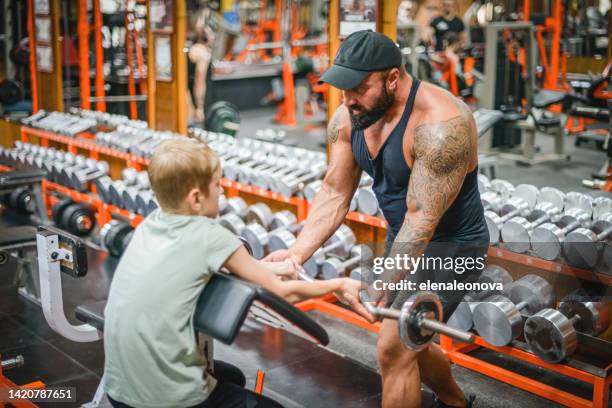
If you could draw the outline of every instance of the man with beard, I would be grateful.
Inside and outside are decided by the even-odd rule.
[[[320,79],[342,90],[343,103],[335,112],[328,128],[328,138],[331,149],[329,167],[321,189],[312,202],[306,224],[294,244],[287,250],[274,252],[268,256],[269,260],[291,259],[298,264],[304,264],[344,221],[363,170],[374,178],[373,189],[389,226],[385,246],[385,255],[393,258],[399,257],[442,256],[457,259],[461,255],[484,257],[489,240],[477,185],[477,134],[474,120],[468,106],[445,90],[411,77],[402,65],[402,55],[392,40],[381,34],[369,31],[359,31],[346,38],[339,49],[332,66]],[[384,318],[380,328],[377,350],[383,386],[382,407],[419,407],[421,398],[420,386],[421,380],[435,392],[437,407],[471,406],[474,396],[466,398],[453,378],[448,360],[435,343],[417,353],[405,348],[400,339],[396,321]],[[477,279],[480,271],[473,269],[460,274],[455,270],[412,270],[403,266],[384,272],[383,281],[398,281],[408,279],[418,283],[426,281],[465,282]],[[399,309],[413,292],[407,291],[374,293],[370,291],[378,305]],[[466,293],[459,291],[439,291],[438,295],[444,307],[444,321],[448,319]]]

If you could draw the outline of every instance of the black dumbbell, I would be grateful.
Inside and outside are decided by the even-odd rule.
[[[82,203],[74,203],[71,199],[67,198],[62,200],[52,207],[53,220],[58,227],[78,236],[86,236],[95,228],[95,213],[91,207]]]
[[[111,220],[109,223],[105,224],[101,231],[101,242],[103,247],[107,249],[112,256],[119,257],[121,256],[132,238],[134,230],[129,224],[118,220]]]

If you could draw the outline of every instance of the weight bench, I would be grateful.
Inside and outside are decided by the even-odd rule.
[[[14,226],[0,229],[0,265],[6,264],[11,256],[18,260],[18,266],[13,277],[7,280],[14,284],[19,281],[21,277],[26,277],[27,281],[23,282],[26,286],[30,286],[30,292],[34,290],[34,294],[38,294],[37,275],[36,270],[31,268],[32,261],[35,256],[30,257],[28,252],[32,253],[36,248],[36,228],[32,226]]]
[[[0,172],[0,196],[12,193],[19,189],[26,188],[31,189],[34,200],[35,207],[34,211],[42,224],[48,223],[48,218],[45,204],[42,197],[41,182],[46,178],[46,172],[36,169],[24,169],[5,172]]]
[[[285,300],[261,287],[240,280],[223,273],[215,273],[199,296],[194,314],[194,326],[198,332],[227,344],[232,344],[248,315],[263,323],[283,329],[322,345],[329,344],[329,338],[324,328]],[[55,227],[40,226],[36,235],[41,286],[41,303],[46,320],[51,328],[68,339],[79,342],[90,342],[102,339],[104,326],[104,309],[107,301],[100,301],[90,304],[78,306],[75,311],[76,318],[85,324],[74,326],[67,319],[64,310],[60,271],[78,279],[87,275],[87,266],[86,246],[82,240]],[[104,375],[92,401],[82,406],[89,408],[99,407],[104,395]]]

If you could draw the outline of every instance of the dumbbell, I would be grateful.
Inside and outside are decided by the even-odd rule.
[[[299,176],[291,173],[275,181],[273,192],[275,191],[286,197],[290,197],[294,194],[303,189],[304,184],[316,178],[323,176],[327,168],[326,162],[319,162],[314,164],[308,172]]]
[[[530,247],[530,239],[533,229],[546,222],[554,222],[556,218],[562,211],[564,206],[565,194],[555,188],[545,187],[542,188],[538,197],[538,203],[529,216],[529,220],[523,217],[515,217],[507,221],[503,226],[501,232],[505,247],[514,252],[523,253],[527,252]]]
[[[312,201],[317,193],[318,193],[322,186],[323,180],[319,179],[309,183],[305,186],[303,190],[303,194],[305,198],[308,202],[312,202]]]
[[[496,192],[492,191],[486,191],[480,195],[481,202],[483,206],[484,211],[491,211],[495,213],[498,213],[503,205],[503,202],[500,196]]]
[[[58,227],[65,230],[74,235],[81,236],[86,236],[95,228],[95,214],[91,207],[82,203],[75,203],[69,198],[62,199],[52,207],[53,220]]]
[[[73,164],[68,166],[61,166],[58,175],[58,183],[71,188],[71,179],[72,173],[86,168],[88,159],[83,155],[76,155],[76,156]]]
[[[53,157],[49,158],[48,169],[49,178],[56,183],[63,184],[61,176],[62,172],[64,168],[73,166],[76,161],[76,156],[69,152],[56,151]]]
[[[127,167],[123,169],[121,173],[122,179],[113,181],[108,189],[108,195],[111,203],[117,207],[124,208],[123,197],[123,193],[128,186],[135,185],[137,181],[138,171],[132,168]]]
[[[279,170],[286,167],[288,165],[288,161],[283,157],[277,157],[268,155],[263,162],[251,167],[243,166],[241,168],[238,175],[238,181],[251,185],[260,185],[261,179],[260,175],[265,172]]]
[[[112,256],[119,257],[121,256],[131,240],[134,230],[128,223],[114,219],[104,225],[101,231],[101,241],[102,245]]]
[[[421,291],[411,295],[400,310],[388,308],[375,307],[371,303],[363,301],[363,290],[360,295],[365,308],[372,314],[383,318],[394,319],[398,321],[398,329],[400,338],[406,347],[415,352],[421,351],[431,343],[437,333],[445,335],[466,343],[474,343],[474,335],[468,332],[456,329],[442,322],[443,318],[443,309],[439,297],[434,293],[425,291]]]
[[[543,278],[536,275],[527,275],[513,283],[507,291],[508,297],[501,295],[495,295],[480,303],[474,308],[473,315],[474,326],[479,335],[489,343],[496,347],[506,346],[521,334],[523,325],[522,314],[531,315],[551,305],[552,301],[552,286]]]
[[[508,201],[515,193],[515,187],[509,182],[503,179],[495,179],[491,181],[490,190],[498,194],[502,200],[504,202]]]
[[[502,207],[499,215],[491,211],[485,211],[485,219],[489,233],[491,244],[498,244],[500,237],[500,231],[506,221],[516,216],[521,216],[526,217],[534,207],[536,203],[538,195],[538,190],[535,186],[527,184],[522,184],[517,186],[511,198]]]
[[[478,187],[479,191],[481,195],[491,189],[491,182],[487,176],[481,173],[479,173],[477,177]]]
[[[99,196],[102,201],[106,203],[112,203],[112,202],[109,190],[113,182],[112,178],[109,176],[104,176],[95,180],[94,183],[96,187],[96,192]]]
[[[313,162],[307,161],[296,161],[295,158],[289,159],[285,157],[286,165],[274,167],[268,169],[264,169],[258,172],[253,183],[264,190],[274,190],[274,186],[275,180],[279,179],[284,176],[293,173],[296,175],[302,175],[309,172]]]
[[[9,193],[3,194],[0,198],[0,202],[9,208],[14,208],[17,212],[25,214],[33,214],[36,210],[36,205],[34,197],[32,193],[28,188],[24,187],[20,187],[15,189]]]
[[[308,275],[314,278],[318,275],[320,267],[326,259],[328,254],[341,258],[349,257],[351,249],[356,245],[356,237],[353,231],[346,225],[342,224],[334,233],[326,243],[324,246],[316,250],[314,254],[303,264],[303,268]]]
[[[236,235],[240,236],[245,226],[244,217],[245,219],[248,209],[248,208],[244,200],[240,197],[234,197],[227,199],[227,206],[228,212],[218,218],[219,224],[232,232]]]
[[[609,309],[607,305],[598,301],[587,301],[567,300],[560,303],[558,310],[547,308],[540,311],[527,319],[524,329],[524,336],[532,352],[541,359],[550,362],[558,363],[574,353],[578,345],[578,332],[593,336],[598,336],[606,330],[610,323]]]
[[[249,206],[246,213],[245,220],[247,224],[255,223],[261,226],[266,230],[270,227],[274,215],[272,211],[268,205],[260,202]]]
[[[227,200],[227,211],[238,216],[239,218],[244,219],[246,216],[248,211],[248,207],[245,201],[240,197],[233,197],[228,199]]]
[[[358,265],[361,260],[371,260],[373,256],[372,250],[366,245],[360,244],[362,245],[357,245],[351,248],[350,253],[350,258],[344,261],[338,258],[333,257],[329,258],[322,262],[320,269],[321,270],[320,274],[322,278],[326,280],[340,277],[344,275],[346,271],[354,266]]]
[[[357,194],[357,208],[359,212],[369,215],[373,216],[377,214],[379,208],[379,204],[376,195],[371,186],[366,186],[368,187],[359,188]]]
[[[539,257],[548,260],[554,260],[558,258],[562,250],[562,244],[567,234],[577,228],[582,227],[588,227],[591,223],[591,219],[593,211],[593,204],[591,198],[581,193],[571,192],[566,195],[565,212],[559,219],[556,225],[552,223],[545,223],[535,228],[531,235],[531,247],[534,253]]]
[[[479,301],[484,300],[492,295],[504,293],[505,289],[501,293],[492,288],[484,291],[473,291],[466,294],[464,298],[459,304],[449,319],[447,323],[453,327],[463,330],[470,330],[473,325],[473,312]],[[505,288],[514,281],[508,271],[500,266],[496,265],[486,265],[477,282],[491,284],[501,283]]]
[[[123,207],[129,211],[134,213],[139,212],[139,209],[137,201],[139,195],[145,192],[150,191],[150,183],[147,171],[142,171],[137,173],[135,183],[130,185],[126,186],[122,193],[122,199]],[[141,207],[140,212],[144,212]]]
[[[135,199],[135,212],[146,217],[152,212],[160,206],[156,199],[154,192],[150,189],[139,191]]]
[[[67,172],[71,180],[70,184],[72,188],[78,191],[83,192],[87,191],[89,183],[94,181],[99,178],[107,175],[109,171],[109,164],[105,161],[97,161],[89,158],[86,162],[86,168],[72,172]]]
[[[282,231],[292,234],[297,231],[302,227],[303,223],[297,223],[297,218],[289,210],[284,210],[274,215],[275,222],[271,224],[273,228],[269,233],[261,224],[255,223],[250,223],[245,226],[240,235],[252,246],[253,256],[257,259],[263,258],[266,252],[266,248],[270,252],[276,250],[274,245],[270,248],[270,240],[273,235]]]
[[[600,245],[603,241],[612,236],[612,200],[604,197],[600,197],[594,200],[593,221],[591,229],[583,228],[578,228],[569,233],[564,240],[563,248],[565,256],[569,264],[576,267],[585,268],[593,268],[598,262],[605,249],[605,245]]]
[[[222,156],[222,165],[224,176],[225,178],[236,181],[242,166],[250,166],[264,162],[267,156],[264,152],[260,151],[254,152],[244,148],[239,150],[234,154],[227,151],[228,155]]]

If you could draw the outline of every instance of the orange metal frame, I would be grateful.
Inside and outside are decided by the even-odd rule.
[[[27,28],[28,32],[30,56],[29,57],[31,89],[32,109],[32,113],[36,113],[38,110],[38,97],[37,76],[36,53],[36,45],[34,25],[33,6],[33,0],[27,0]]]
[[[106,103],[104,99],[105,95],[104,73],[103,69],[104,59],[104,51],[102,45],[102,15],[100,7],[100,0],[93,0],[94,39],[95,55],[96,68],[95,83],[96,97],[100,99],[96,103],[96,109],[101,112],[106,112]]]
[[[88,22],[87,7],[87,0],[79,0],[78,11],[78,41],[79,45],[80,83],[81,106],[84,109],[91,109],[90,96],[90,86],[89,59],[89,39],[90,27]]]

